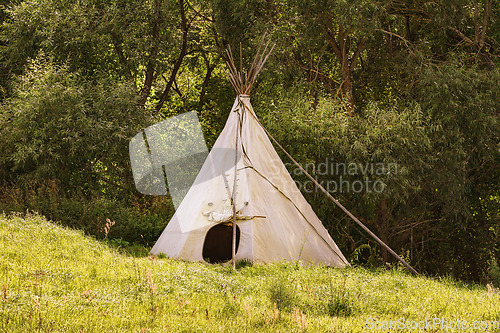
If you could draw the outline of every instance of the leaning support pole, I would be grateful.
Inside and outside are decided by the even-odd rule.
[[[371,236],[382,246],[385,248],[397,259],[414,274],[418,276],[421,275],[412,267],[402,258],[397,254],[386,244],[370,230],[357,218],[349,211],[336,199],[319,183],[297,162],[287,152],[274,138],[265,128],[255,116],[255,118],[262,128],[273,141],[290,159],[306,176],[319,188],[339,207]]]

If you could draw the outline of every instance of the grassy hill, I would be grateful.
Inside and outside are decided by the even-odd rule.
[[[0,216],[0,332],[251,332],[353,332],[388,331],[392,324],[392,331],[418,331],[417,326],[426,326],[428,332],[440,332],[457,325],[470,328],[459,332],[479,331],[500,332],[500,326],[494,327],[496,321],[500,321],[500,291],[478,285],[468,285],[448,279],[439,280],[423,277],[412,277],[399,270],[386,271],[357,268],[337,269],[282,262],[264,265],[251,265],[242,261],[236,271],[226,265],[212,265],[149,257],[137,258],[123,254],[77,231],[66,229],[35,215],[24,218]]]

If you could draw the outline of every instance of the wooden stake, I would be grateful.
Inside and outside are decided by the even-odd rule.
[[[234,174],[233,191],[231,200],[232,204],[233,212],[233,224],[232,247],[232,261],[233,269],[235,269],[236,261],[236,240],[237,232],[236,225],[236,201],[235,203],[236,196],[237,174],[238,150],[238,144],[240,125],[240,115],[238,112],[237,116],[238,118],[236,126],[236,136],[235,155]],[[243,103],[240,101],[241,105]]]

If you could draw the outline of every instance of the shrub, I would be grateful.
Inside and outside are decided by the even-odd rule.
[[[294,292],[291,285],[289,280],[284,277],[278,277],[272,281],[269,288],[269,299],[273,305],[275,303],[279,311],[288,311],[292,310],[296,302],[297,297]]]
[[[349,317],[355,313],[355,304],[354,299],[349,293],[346,289],[345,280],[340,288],[334,288],[332,284],[329,297],[327,304],[327,313],[331,316]]]

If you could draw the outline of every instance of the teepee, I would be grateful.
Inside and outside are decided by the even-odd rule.
[[[230,260],[233,246],[236,260],[244,259],[257,263],[283,260],[308,262],[341,267],[349,264],[321,222],[300,192],[272,145],[252,107],[249,95],[253,83],[269,54],[266,47],[262,53],[260,46],[251,68],[245,76],[236,70],[231,52],[227,54],[230,80],[237,95],[225,126],[206,159],[198,175],[163,232],[152,249],[151,254],[164,254],[168,257],[195,261],[222,262]]]

